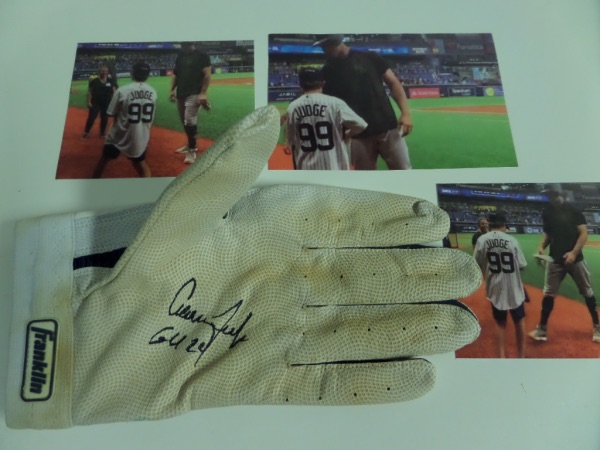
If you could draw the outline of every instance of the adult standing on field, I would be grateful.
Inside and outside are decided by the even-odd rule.
[[[181,42],[181,51],[176,59],[171,82],[170,101],[176,102],[180,119],[188,140],[186,145],[176,150],[177,153],[186,153],[184,162],[190,164],[196,160],[197,145],[196,141],[198,113],[200,108],[210,111],[210,103],[207,96],[207,92],[210,84],[212,68],[210,58],[207,54],[197,49],[193,42]]]
[[[596,300],[591,283],[591,275],[582,251],[587,241],[588,236],[587,225],[585,217],[575,206],[566,202],[562,194],[554,189],[544,191],[548,195],[549,203],[542,213],[543,227],[543,235],[538,250],[538,255],[544,255],[545,249],[550,246],[549,255],[553,261],[546,264],[546,268],[540,321],[536,329],[529,333],[532,338],[539,341],[547,341],[547,324],[554,305],[554,299],[564,278],[569,274],[574,281],[580,293],[584,298],[592,319],[593,325],[592,341],[600,343],[600,328]]]
[[[103,65],[99,70],[97,75],[90,77],[87,95],[88,116],[82,137],[83,141],[87,139],[96,119],[100,114],[100,136],[103,137],[106,135],[106,130],[108,123],[108,117],[107,110],[115,90],[116,89],[112,78],[109,74],[109,68]]]
[[[480,217],[478,220],[478,228],[477,232],[474,233],[472,237],[472,246],[474,250],[476,243],[479,238],[480,237],[485,234],[489,231],[489,227],[488,220],[486,217]]]
[[[323,93],[337,97],[345,101],[348,105],[352,109],[367,122],[368,126],[363,132],[352,139],[351,148],[352,164],[356,170],[375,170],[378,156],[382,157],[390,170],[405,170],[412,169],[407,145],[404,138],[412,131],[413,126],[404,88],[385,60],[375,52],[354,50],[345,45],[341,35],[323,35],[313,44],[321,47],[327,58],[323,68],[324,85]],[[401,117],[397,118],[383,83],[389,88],[391,96],[400,109]]]

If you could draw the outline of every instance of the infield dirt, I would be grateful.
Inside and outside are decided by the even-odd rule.
[[[600,358],[600,343],[592,343],[592,323],[590,315],[585,305],[566,297],[556,296],[555,305],[548,324],[548,338],[547,342],[535,341],[526,335],[526,358]],[[482,331],[478,339],[473,343],[456,352],[457,358],[497,358],[495,338],[495,324],[492,317],[491,306],[485,295],[485,284],[474,294],[462,300],[476,315],[479,319]],[[540,317],[542,290],[534,286],[526,285],[531,301],[525,304],[526,314],[526,332],[532,331],[536,326]],[[516,341],[513,323],[509,315],[506,331],[506,353],[508,358],[516,358]]]

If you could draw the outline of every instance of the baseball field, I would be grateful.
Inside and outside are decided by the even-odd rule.
[[[69,103],[56,175],[58,179],[89,178],[102,151],[103,140],[99,135],[99,117],[97,118],[88,140],[81,140],[87,115],[87,80],[78,80],[71,83]],[[198,122],[199,152],[205,149],[230,126],[254,110],[254,72],[229,74],[213,74],[208,93],[212,108],[209,112],[200,110]],[[155,117],[146,159],[154,177],[166,176],[171,177],[176,176],[188,167],[183,161],[184,156],[173,151],[186,143],[186,138],[174,103],[169,102],[170,77],[150,77],[147,82],[156,89],[158,98]],[[108,165],[103,177],[108,178],[136,177],[137,175],[130,163],[122,157]],[[132,79],[118,79],[119,86],[126,86]]]
[[[592,342],[592,324],[589,312],[572,279],[568,275],[561,285],[559,293],[555,300],[555,305],[548,324],[548,342],[537,342],[527,337],[526,355],[530,358],[600,358],[600,345]],[[540,242],[540,235],[511,234],[518,240],[527,260],[528,265],[522,273],[522,278],[532,302],[525,304],[526,314],[526,331],[532,331],[539,321],[544,280],[544,270],[533,257]],[[497,358],[495,344],[495,326],[493,321],[490,303],[486,298],[484,284],[477,292],[464,300],[480,320],[482,331],[480,337],[472,344],[458,351],[457,358]],[[595,288],[594,280],[600,272],[600,235],[590,235],[583,252],[592,276],[592,282]],[[509,317],[506,335],[507,357],[514,357],[516,353],[516,342],[512,323]],[[460,249],[472,255],[471,234],[458,234],[458,243]]]
[[[517,167],[518,163],[514,146],[504,97],[454,97],[427,99],[409,99],[408,102],[414,127],[413,131],[407,138],[411,161],[414,169],[434,169],[496,167]],[[279,147],[269,163],[269,169],[293,169],[291,157],[283,152],[283,146]],[[283,114],[289,103],[285,102],[274,103]],[[381,158],[378,162],[378,170],[388,170]],[[399,117],[399,111],[395,103],[391,102]],[[283,131],[280,137],[280,144],[284,143]]]

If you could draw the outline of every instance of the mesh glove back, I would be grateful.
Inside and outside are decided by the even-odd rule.
[[[462,251],[418,245],[442,239],[448,231],[449,218],[442,210],[427,201],[398,195],[321,186],[277,185],[249,191],[273,150],[279,133],[279,114],[274,107],[259,108],[230,130],[168,187],[149,213],[139,209],[106,216],[60,215],[23,222],[18,228],[15,300],[8,393],[7,425],[16,428],[55,428],[120,421],[161,419],[194,409],[249,404],[357,405],[410,400],[427,393],[434,385],[434,366],[421,356],[453,351],[475,340],[480,331],[476,317],[456,299],[473,293],[482,279],[475,261]],[[83,253],[112,254],[122,243],[129,246],[112,269],[84,268],[74,277],[73,260]]]

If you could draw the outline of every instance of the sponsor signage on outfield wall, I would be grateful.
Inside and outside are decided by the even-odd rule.
[[[283,45],[269,45],[268,50],[269,53],[291,53],[314,54],[322,54],[323,52],[321,48],[317,46],[305,45],[285,44]]]
[[[291,101],[295,99],[301,95],[302,91],[298,88],[270,88],[268,92],[268,102],[287,101]]]
[[[124,49],[131,50],[154,49],[178,49],[180,48],[179,44],[175,45],[171,42],[165,43],[161,43],[153,42],[149,43],[137,42],[128,42],[124,43],[78,43],[78,49]]]
[[[433,53],[429,47],[412,47],[404,46],[386,47],[376,46],[350,45],[352,49],[362,51],[371,51],[383,55],[405,55],[412,54],[425,55]],[[324,54],[320,46],[293,44],[271,44],[268,48],[269,53],[286,54]]]
[[[543,228],[541,226],[539,227],[529,226],[525,226],[523,229],[524,234],[538,234],[543,232]]]
[[[461,189],[455,188],[439,187],[438,190],[439,194],[469,197],[488,198],[507,199],[523,201],[546,202],[547,200],[547,196],[543,194],[519,192],[496,191],[477,189]]]
[[[491,86],[489,87],[485,87],[483,91],[485,96],[504,96],[503,90],[502,86]]]
[[[410,98],[440,98],[440,87],[429,87],[427,88],[409,88],[408,93]]]
[[[476,94],[475,88],[461,87],[450,87],[448,90],[448,96],[475,96]]]
[[[455,230],[457,233],[476,232],[477,230],[477,225],[471,224],[454,224]]]

